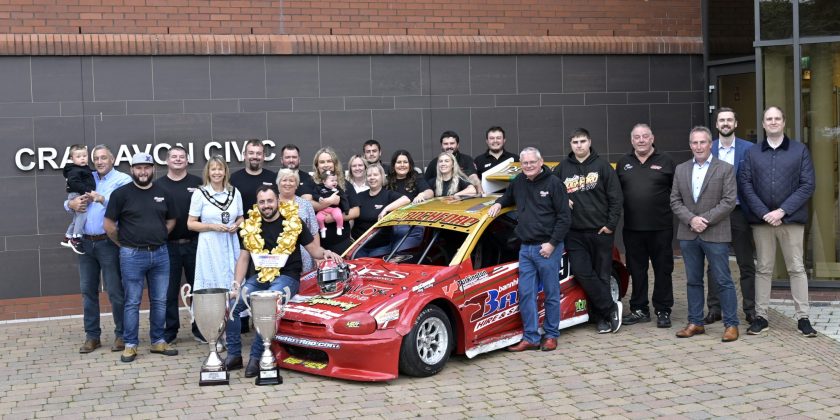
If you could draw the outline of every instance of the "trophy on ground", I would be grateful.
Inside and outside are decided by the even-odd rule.
[[[210,352],[201,368],[199,385],[201,386],[229,384],[229,375],[225,363],[220,357],[217,350],[217,343],[226,326],[226,322],[230,309],[229,305],[230,293],[227,289],[219,288],[200,289],[192,292],[189,284],[184,284],[181,290],[181,298],[185,305],[189,308],[192,320],[209,344]],[[187,302],[190,297],[192,298],[192,306]]]
[[[282,377],[279,372],[275,357],[270,348],[271,343],[275,336],[277,329],[277,324],[284,312],[284,307],[290,298],[290,291],[288,287],[282,292],[269,290],[251,292],[248,299],[243,299],[246,303],[250,300],[249,307],[254,325],[258,334],[262,337],[264,350],[260,358],[260,371],[255,381],[256,385],[274,385],[282,383]]]

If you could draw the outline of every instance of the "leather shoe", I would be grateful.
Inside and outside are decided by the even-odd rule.
[[[739,330],[737,326],[730,326],[726,327],[722,337],[722,342],[729,342],[736,341],[739,337]]]
[[[256,377],[259,373],[260,369],[259,364],[259,357],[251,357],[246,367],[244,376],[247,378],[251,378]]]
[[[552,351],[556,350],[557,346],[557,339],[555,338],[546,338],[542,340],[541,346],[541,350],[544,351]]]
[[[243,365],[243,361],[241,356],[228,356],[225,361],[226,369],[229,371],[242,369]]]
[[[705,330],[704,326],[689,323],[685,328],[677,332],[676,336],[680,338],[687,338],[691,337],[695,335],[704,334]]]
[[[704,319],[704,324],[707,325],[713,324],[714,322],[722,320],[721,312],[717,311],[711,311],[711,309]]]
[[[110,349],[113,352],[119,352],[124,350],[125,348],[125,344],[123,338],[119,337],[118,337],[116,338],[115,338],[114,342]]]
[[[519,352],[527,350],[540,350],[540,344],[535,343],[531,343],[525,340],[522,340],[517,344],[510,347],[509,346],[507,350],[511,352]],[[556,339],[555,341],[555,349],[556,347]]]
[[[79,353],[84,354],[93,352],[97,348],[101,347],[101,343],[99,339],[86,339],[83,345],[79,348]]]

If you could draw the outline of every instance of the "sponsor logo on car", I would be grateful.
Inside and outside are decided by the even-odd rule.
[[[324,309],[304,306],[296,306],[288,305],[284,308],[286,313],[294,313],[304,315],[311,316],[327,320],[336,318],[341,315]]]
[[[340,345],[336,343],[326,342],[314,340],[303,338],[294,337],[286,335],[276,335],[274,339],[280,342],[289,344],[314,348],[333,349],[339,349]]]
[[[363,284],[354,286],[347,290],[343,296],[344,297],[361,301],[367,301],[370,297],[383,296],[388,294],[392,289],[388,288],[379,287]]]
[[[518,278],[495,289],[491,289],[477,295],[465,302],[465,306],[477,306],[477,309],[470,315],[470,321],[475,322],[481,319],[492,315],[497,312],[505,310],[518,304],[518,292],[515,286],[518,285]]]
[[[468,227],[478,223],[479,219],[475,217],[455,214],[446,212],[426,211],[410,211],[399,219],[402,221],[408,222],[412,221],[419,222],[437,223],[443,225],[449,225],[461,227]]]
[[[422,292],[429,288],[433,286],[435,282],[435,279],[431,279],[417,285],[412,288],[412,291],[418,293]]]
[[[311,306],[315,305],[320,304],[337,307],[342,309],[343,311],[347,311],[359,305],[358,303],[344,302],[333,299],[329,299],[318,296],[313,298],[309,299],[307,303]]]
[[[304,360],[291,356],[282,360],[282,362],[291,365],[300,365],[304,367],[310,368],[312,369],[321,370],[327,367],[327,363]]]
[[[586,311],[586,309],[587,305],[586,300],[580,299],[576,301],[575,302],[575,312],[581,312]]]

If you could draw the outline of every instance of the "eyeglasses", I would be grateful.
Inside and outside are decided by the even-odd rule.
[[[526,166],[535,166],[539,164],[539,161],[522,161],[521,164],[521,166],[525,167]]]

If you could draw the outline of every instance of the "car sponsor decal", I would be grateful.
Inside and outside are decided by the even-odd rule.
[[[575,302],[575,312],[581,312],[586,311],[586,307],[587,305],[586,300],[580,299],[576,301]]]
[[[314,348],[329,349],[340,349],[340,345],[336,343],[333,343],[302,338],[294,337],[286,335],[276,335],[274,339],[280,342],[289,344]]]
[[[459,279],[455,281],[459,290],[462,292],[472,287],[488,282],[488,281],[497,279],[507,273],[511,272],[519,267],[519,262],[497,266],[488,274],[486,270],[474,273],[462,279]]]
[[[399,318],[400,313],[399,308],[407,299],[407,296],[392,302],[387,302],[374,309],[370,312],[376,321],[379,329],[383,329],[387,327],[390,322]]]
[[[391,270],[372,269],[365,266],[356,270],[357,266],[355,264],[349,263],[348,265],[350,269],[354,271],[356,275],[375,279],[388,281],[396,279],[403,279],[409,276],[410,273],[401,271]]]
[[[411,222],[409,221],[434,223],[442,225],[448,225],[460,227],[468,227],[477,223],[479,219],[474,217],[445,212],[429,211],[410,211],[399,219],[404,222]]]
[[[307,303],[311,306],[315,305],[320,304],[337,307],[342,309],[342,311],[347,311],[359,305],[358,303],[345,302],[332,299],[325,298],[319,296],[309,299]]]
[[[291,365],[301,365],[301,366],[317,370],[321,370],[327,367],[327,363],[304,360],[291,356],[282,360],[283,363]]]
[[[305,306],[296,306],[288,305],[284,308],[287,313],[294,313],[302,315],[311,316],[327,320],[336,318],[341,315],[324,309]]]
[[[342,296],[348,298],[360,301],[367,301],[369,298],[379,296],[385,296],[392,290],[389,288],[379,287],[363,284],[354,286],[347,290]]]
[[[511,316],[519,312],[519,308],[518,305],[509,308],[501,312],[496,313],[486,318],[482,319],[478,322],[476,324],[474,331],[477,331],[491,324]]]
[[[412,291],[418,293],[422,292],[429,288],[433,286],[435,282],[435,278],[433,278],[417,285],[412,288]]]
[[[495,289],[490,289],[473,297],[465,302],[464,306],[477,306],[470,317],[470,322],[475,322],[481,319],[492,315],[497,312],[505,310],[518,304],[518,291],[516,287],[518,284],[518,278]]]

